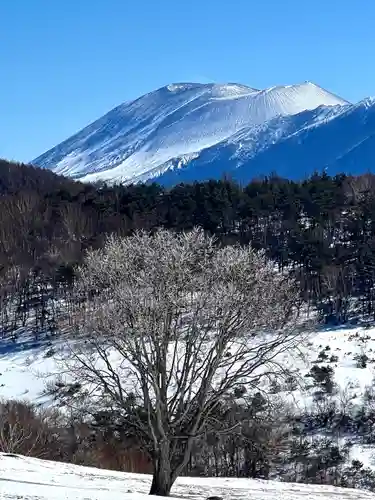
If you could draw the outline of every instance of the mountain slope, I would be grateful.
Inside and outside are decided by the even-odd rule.
[[[168,185],[183,181],[202,180],[209,178],[219,178],[225,173],[243,183],[248,183],[254,177],[275,171],[282,177],[298,180],[324,168],[331,176],[342,171],[356,175],[374,169],[375,147],[375,102],[367,99],[357,104],[349,106],[321,107],[312,111],[306,111],[293,116],[276,118],[258,127],[245,128],[230,138],[203,151],[184,168],[167,170],[158,178],[158,182]]]
[[[311,83],[307,82],[299,85],[281,86],[259,91],[243,85],[233,84],[220,85],[212,84],[173,84],[117,107],[101,118],[48,152],[35,159],[32,163],[43,168],[48,168],[57,173],[88,181],[102,180],[122,182],[143,181],[157,177],[172,167],[185,165],[198,156],[201,151],[219,144],[233,136],[243,129],[257,127],[277,117],[295,115],[306,110],[313,110],[320,106],[342,106],[349,103]]]

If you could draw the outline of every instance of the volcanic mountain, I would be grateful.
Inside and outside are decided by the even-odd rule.
[[[327,127],[328,123],[356,112],[350,103],[312,83],[306,82],[298,85],[278,86],[261,90],[234,83],[220,84],[180,83],[166,86],[132,101],[120,105],[79,132],[32,161],[34,165],[87,182],[99,181],[131,183],[154,180],[167,184],[198,179],[218,178],[228,173],[233,177],[247,180],[256,175],[278,170],[278,164],[290,161],[292,176],[304,175],[309,168],[303,145],[306,141],[309,155],[313,147],[316,160],[312,162],[314,168],[326,168],[327,157],[331,163],[354,149],[353,141],[346,138],[345,132],[340,140],[336,136],[332,154],[324,155],[316,142],[328,137],[331,142],[331,127],[326,135],[315,130]],[[365,133],[360,126],[360,134],[356,133],[357,148]],[[303,163],[296,167],[296,158]],[[357,123],[351,129],[358,130]],[[312,134],[313,139],[306,139]]]

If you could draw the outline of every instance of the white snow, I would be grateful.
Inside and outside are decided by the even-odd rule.
[[[284,364],[298,371],[298,376],[304,378],[314,364],[331,367],[334,371],[333,377],[338,389],[338,393],[333,398],[345,397],[350,399],[353,405],[360,405],[366,389],[372,385],[375,373],[375,328],[350,328],[342,327],[314,332],[311,336],[307,345],[301,349],[301,357],[285,355],[283,360]],[[302,409],[310,404],[311,393],[304,391],[300,392],[296,389],[293,400],[298,402],[298,406]],[[366,353],[369,359],[365,368],[359,368],[356,356]],[[322,361],[318,359],[320,352],[325,352],[327,359]],[[337,361],[329,361],[332,356],[336,357]]]
[[[281,355],[280,362],[289,369],[296,370],[302,381],[313,365],[317,363],[318,356],[321,351],[326,351],[328,359],[320,363],[322,365],[330,365],[334,370],[334,379],[340,391],[344,391],[357,396],[352,401],[358,404],[367,387],[371,385],[375,374],[375,328],[351,328],[343,327],[341,328],[325,329],[309,334],[308,343],[302,346],[298,353]],[[22,349],[22,337],[14,344],[13,349],[0,354],[0,398],[21,398],[31,401],[39,401],[47,383],[59,370],[53,357],[47,356],[51,346],[42,345],[36,348]],[[299,408],[304,408],[309,401],[311,394],[307,391],[297,389],[294,393],[294,399],[298,404]],[[358,368],[355,356],[362,353],[366,353],[369,358],[366,368]],[[329,358],[337,355],[337,361],[330,363]],[[55,351],[62,344],[54,346]],[[116,364],[116,354],[113,360]]]
[[[49,374],[55,373],[56,367],[54,359],[45,357],[46,350],[42,349],[37,349],[33,351],[21,351],[17,353],[4,355],[0,356],[0,398],[7,399],[23,399],[37,403],[43,400],[42,394],[45,389]]]
[[[43,168],[49,168],[59,174],[71,176],[88,182],[102,180],[117,182],[143,181],[156,176],[175,165],[171,160],[198,153],[229,138],[242,129],[260,125],[278,116],[289,116],[324,105],[331,106],[348,104],[344,100],[309,82],[297,85],[279,86],[263,90],[257,90],[240,84],[204,84],[182,83],[169,85],[129,103],[124,103],[64,142],[31,162]]]
[[[146,475],[123,473],[40,460],[21,456],[0,454],[0,499],[28,500],[106,500],[110,497],[114,500],[146,500],[151,482],[151,477]],[[202,500],[214,495],[220,496],[227,500],[303,500],[307,498],[311,500],[375,500],[375,494],[364,491],[337,488],[328,486],[308,485],[246,479],[222,478],[183,478],[178,479],[173,488],[171,498]]]

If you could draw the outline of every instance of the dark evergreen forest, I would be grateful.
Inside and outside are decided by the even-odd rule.
[[[122,186],[88,185],[57,176],[49,171],[1,160],[0,165],[0,244],[1,300],[8,300],[15,290],[22,295],[21,305],[26,300],[41,307],[42,319],[46,313],[45,302],[69,289],[74,279],[75,265],[81,261],[87,248],[101,246],[107,234],[116,233],[127,235],[138,229],[151,231],[161,226],[179,231],[201,226],[224,244],[252,244],[255,248],[264,249],[280,268],[295,274],[301,286],[301,293],[311,306],[317,306],[325,323],[340,323],[359,320],[371,321],[375,319],[375,176],[368,174],[357,177],[342,175],[331,177],[323,173],[317,173],[302,182],[293,182],[274,175],[252,181],[248,186],[240,186],[227,179],[182,185],[167,189],[155,184]]]

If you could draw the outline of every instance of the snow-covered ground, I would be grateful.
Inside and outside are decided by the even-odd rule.
[[[27,340],[26,343],[23,333],[16,342],[2,340],[2,345],[6,344],[6,348],[0,351],[0,399],[22,399],[36,403],[46,402],[43,393],[50,378],[54,378],[56,370],[56,363],[53,357],[48,355],[51,353],[51,346],[44,343],[34,343]]]
[[[366,388],[372,385],[375,374],[375,328],[351,327],[324,329],[315,332],[311,332],[306,342],[299,351],[292,354],[283,354],[281,361],[283,365],[295,372],[297,385],[292,392],[292,399],[300,410],[310,403],[313,390],[305,387],[306,376],[313,365],[330,366],[334,371],[334,380],[337,385],[336,397],[350,399],[352,404],[359,404]],[[0,398],[18,398],[39,402],[48,381],[52,379],[57,370],[52,351],[57,347],[41,343],[37,347],[24,342],[24,338],[21,336],[15,343],[9,343],[8,348],[0,352]],[[365,353],[368,358],[365,368],[361,368],[357,357]],[[290,393],[290,389],[280,391]]]
[[[311,333],[306,343],[298,353],[284,355],[283,363],[295,372],[297,386],[291,393],[298,408],[302,410],[311,404],[311,398],[317,387],[311,387],[311,383],[306,376],[314,365],[331,367],[333,371],[333,380],[336,385],[332,398],[344,400],[345,404],[360,405],[366,389],[373,385],[375,373],[375,328],[356,328],[342,327],[340,328],[324,329]],[[369,358],[363,368],[359,361],[359,357],[364,354]]]
[[[0,454],[0,499],[25,500],[102,500],[110,498],[114,500],[145,500],[151,484],[151,476],[108,471],[34,459],[20,456]],[[171,498],[204,500],[211,496],[220,496],[225,500],[306,500],[367,500],[375,499],[375,494],[363,491],[337,488],[326,486],[307,485],[246,479],[204,478],[179,478],[173,488]]]

